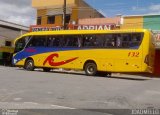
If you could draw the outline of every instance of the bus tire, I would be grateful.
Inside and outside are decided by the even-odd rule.
[[[34,67],[35,69],[34,64],[34,63],[33,59],[27,59],[25,63],[25,64],[24,68],[28,71],[34,71]]]
[[[50,72],[51,68],[43,68],[43,71],[46,72]]]
[[[95,76],[97,72],[97,65],[93,62],[88,62],[90,63],[86,63],[84,69],[87,76]]]

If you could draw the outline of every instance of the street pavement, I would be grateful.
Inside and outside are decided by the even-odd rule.
[[[110,78],[97,76],[95,77],[86,76],[83,72],[65,71],[61,71],[43,72],[42,70],[30,71],[26,71],[22,68],[0,66],[0,108],[3,109],[81,109],[81,110],[85,109],[89,110],[98,109],[135,109],[156,108],[160,109],[160,78],[154,78],[146,77],[138,75],[114,74]],[[93,115],[95,114],[89,113]],[[103,114],[103,112],[100,113]]]

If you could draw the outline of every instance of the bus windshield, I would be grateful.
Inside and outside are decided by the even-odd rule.
[[[25,47],[28,42],[30,37],[28,35],[27,37],[23,37],[17,40],[15,44],[15,49],[14,53],[16,53],[22,51]]]

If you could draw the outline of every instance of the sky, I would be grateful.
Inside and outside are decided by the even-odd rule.
[[[34,24],[35,24],[36,11],[35,9],[31,7],[31,0],[0,0],[0,20],[3,20],[19,24],[26,26],[28,26]]]
[[[160,14],[160,0],[85,0],[88,4],[96,9],[100,12],[106,17],[113,17],[117,15],[117,14],[126,15],[132,15],[151,14]],[[3,20],[19,24],[27,26],[34,25],[36,21],[36,11],[35,9],[31,7],[31,0],[0,0],[0,20]]]
[[[100,12],[106,16],[107,17],[112,17],[118,14],[125,15],[134,15],[151,14],[160,14],[160,0],[86,0],[89,4],[95,8]],[[98,1],[100,2],[97,2]]]

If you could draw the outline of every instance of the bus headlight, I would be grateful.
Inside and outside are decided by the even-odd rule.
[[[16,64],[18,60],[14,59],[14,64]]]

